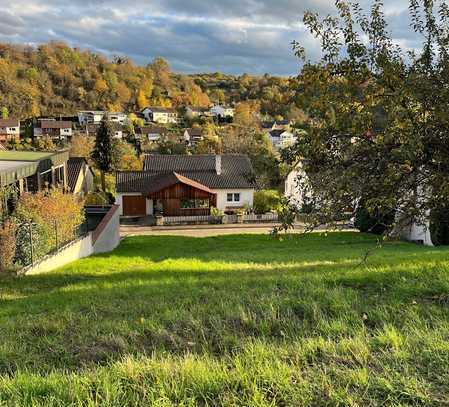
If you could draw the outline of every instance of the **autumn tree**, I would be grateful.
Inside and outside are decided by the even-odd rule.
[[[76,135],[72,137],[70,147],[70,156],[75,157],[84,157],[90,159],[92,155],[94,149],[95,143],[94,138],[86,135]]]
[[[118,140],[114,140],[112,148],[112,169],[116,171],[130,171],[132,170],[137,171],[142,170],[143,165],[142,161],[136,152],[135,148],[129,143],[124,141]]]
[[[414,50],[402,49],[390,36],[382,5],[379,0],[373,2],[370,10],[367,14],[355,3],[337,0],[338,16],[321,18],[311,11],[304,15],[304,23],[320,43],[323,57],[318,63],[306,61],[297,82],[298,105],[307,115],[304,125],[305,131],[286,158],[291,164],[303,158],[306,188],[313,192],[314,208],[312,220],[314,224],[328,223],[349,217],[348,211],[355,211],[358,201],[371,213],[383,218],[393,212],[392,223],[387,227],[392,230],[411,220],[425,224],[433,212],[445,207],[449,201],[449,58],[449,6],[444,2],[435,3],[428,0],[410,0],[410,29],[422,39],[421,48]],[[305,57],[305,49],[299,44],[295,44],[297,56]]]

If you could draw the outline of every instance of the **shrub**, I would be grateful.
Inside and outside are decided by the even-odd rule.
[[[430,219],[430,230],[432,242],[435,245],[449,245],[449,208],[447,207],[432,211]]]
[[[86,195],[85,200],[85,205],[106,205],[110,204],[110,196],[109,194],[102,191],[97,191],[99,192],[91,192]]]
[[[13,260],[15,255],[16,249],[16,225],[13,221],[7,220],[0,227],[0,272],[9,270],[13,265]]]
[[[361,201],[357,207],[354,225],[360,232],[367,232],[379,235],[383,234],[387,229],[394,221],[394,213],[387,214],[383,214],[376,210],[371,210],[366,207],[365,203]]]
[[[84,219],[83,203],[71,194],[64,194],[60,189],[56,189],[33,194],[23,194],[19,200],[14,215],[19,226],[17,233],[17,262],[22,265],[28,264],[31,259],[31,240],[32,238],[34,259],[38,259],[56,247],[57,242],[59,247],[62,244],[72,240],[77,236],[78,230]]]
[[[254,192],[254,209],[255,213],[259,214],[263,214],[277,209],[280,203],[280,196],[278,192],[274,190],[262,190]]]
[[[215,217],[219,217],[224,215],[224,212],[221,210],[215,207],[211,207],[210,210],[210,212],[211,216]]]

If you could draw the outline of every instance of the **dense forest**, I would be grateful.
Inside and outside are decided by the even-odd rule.
[[[279,116],[294,119],[299,113],[294,102],[295,93],[294,78],[283,78],[266,75],[262,76],[253,76],[246,74],[234,76],[215,73],[188,75],[171,72],[168,62],[158,56],[145,66],[139,66],[126,57],[115,57],[110,60],[100,54],[71,47],[61,42],[53,42],[36,47],[20,45],[0,44],[0,108],[8,111],[9,115],[21,118],[44,115],[71,115],[82,109],[103,109],[111,111],[137,111],[148,105],[180,107],[184,105],[207,106],[212,103],[236,104],[242,101],[251,100],[258,102],[261,114],[275,118]]]

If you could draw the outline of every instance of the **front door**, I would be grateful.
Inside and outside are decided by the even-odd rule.
[[[146,209],[146,198],[142,196],[123,196],[123,216],[147,216]]]

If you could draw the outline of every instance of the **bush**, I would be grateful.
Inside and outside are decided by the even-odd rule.
[[[433,245],[449,245],[449,208],[447,207],[436,210],[433,210],[431,214],[430,221],[430,232]]]
[[[83,222],[84,218],[83,203],[71,194],[65,194],[60,190],[55,189],[34,194],[22,194],[19,200],[14,215],[18,226],[17,235],[17,247],[16,262],[21,265],[28,265],[31,259],[31,237],[33,242],[33,256],[35,260],[39,259],[56,247],[73,240],[77,236],[79,227]],[[32,225],[30,233],[30,224]]]
[[[16,226],[14,222],[7,219],[0,228],[0,272],[6,271],[12,268],[15,254],[16,250]]]
[[[263,214],[277,209],[280,203],[281,198],[278,192],[274,190],[262,190],[254,192],[254,203],[253,207],[256,214]]]
[[[86,195],[85,200],[85,205],[109,205],[111,202],[111,197],[109,193],[101,191],[97,191],[99,192],[91,192]]]
[[[364,202],[359,202],[356,213],[354,225],[360,232],[367,232],[372,233],[378,235],[384,234],[388,227],[393,224],[394,220],[394,214],[382,214],[376,210],[372,211],[367,208]]]

